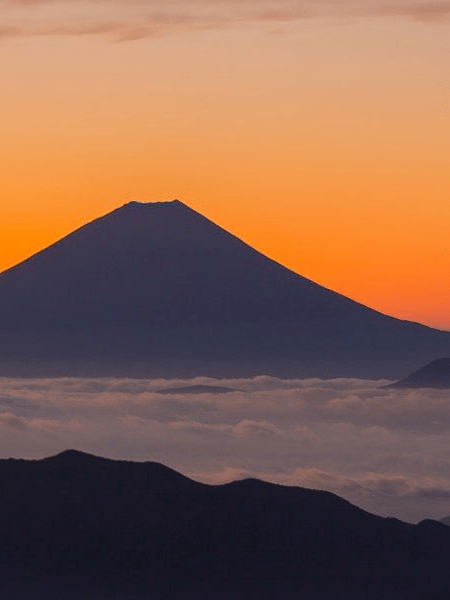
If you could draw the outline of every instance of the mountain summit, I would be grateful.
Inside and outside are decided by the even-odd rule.
[[[137,375],[141,376],[248,375],[267,373],[284,376],[339,376],[396,377],[400,373],[450,352],[450,334],[388,317],[318,285],[266,257],[182,203],[177,201],[146,204],[132,202],[82,227],[61,240],[0,275],[0,375]]]

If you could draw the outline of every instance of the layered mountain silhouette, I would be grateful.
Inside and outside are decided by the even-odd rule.
[[[440,522],[448,526],[450,526],[450,516],[443,518]]]
[[[264,373],[282,376],[355,376],[396,378],[424,363],[450,353],[450,334],[386,316],[322,287],[267,258],[179,201],[145,204],[132,202],[88,224],[46,249],[0,275],[0,375],[94,375],[173,376],[211,375],[246,376]]]
[[[160,464],[112,461],[72,451],[39,461],[0,460],[0,597],[4,600],[120,600],[272,600],[277,597],[286,600],[378,600],[385,598],[416,600],[447,600],[450,596],[448,569],[450,558],[450,528],[438,522],[428,521],[413,525],[372,515],[330,493],[276,485],[254,480],[244,480],[220,486],[209,486],[195,482]]]
[[[224,386],[202,385],[192,385],[188,386],[183,386],[158,389],[158,393],[167,395],[178,394],[222,394],[235,392],[240,390],[236,388],[231,388]]]
[[[390,385],[389,387],[404,388],[427,388],[450,389],[450,358],[441,358],[433,361],[404,378]]]

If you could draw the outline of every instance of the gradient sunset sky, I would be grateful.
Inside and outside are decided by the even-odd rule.
[[[274,259],[317,282],[388,314],[450,329],[449,229],[450,225],[450,2],[414,2],[406,0],[313,0],[309,2],[282,0],[134,0],[0,0],[0,165],[0,270],[6,269],[88,221],[129,201],[181,200]]]

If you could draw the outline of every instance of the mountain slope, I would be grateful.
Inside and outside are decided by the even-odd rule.
[[[450,595],[448,564],[450,557],[450,529],[439,523],[427,521],[415,526],[369,514],[330,493],[279,486],[251,479],[220,486],[209,486],[192,481],[159,464],[112,461],[70,451],[42,461],[0,460],[0,557],[0,594],[3,600],[58,600],[127,598],[135,600],[205,600],[210,599],[267,600],[279,597],[285,600],[344,600],[392,598],[443,600]]]
[[[145,204],[132,202],[85,226],[53,245],[0,275],[0,374],[181,375],[248,375],[264,372],[282,375],[343,375],[391,377],[450,351],[450,334],[385,316],[305,279],[264,256],[180,202]]]
[[[1,275],[1,306],[8,307],[8,319],[2,313],[4,324],[32,326],[37,323],[71,326],[144,322],[156,327],[199,323],[221,323],[247,321],[255,323],[272,319],[287,321],[312,318],[316,312],[326,309],[330,321],[351,311],[361,309],[360,305],[310,282],[262,255],[178,201],[164,203],[144,204],[132,202],[89,224]]]
[[[441,358],[435,360],[402,379],[389,386],[389,387],[404,388],[425,388],[448,389],[450,388],[450,358]]]

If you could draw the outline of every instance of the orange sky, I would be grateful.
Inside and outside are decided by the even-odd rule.
[[[388,17],[381,2],[320,3],[323,15],[302,17],[287,0],[250,0],[244,3],[198,1],[194,6],[181,1],[162,5],[154,0],[136,2],[42,2],[39,6],[0,0],[0,70],[2,77],[0,124],[0,270],[8,267],[89,220],[133,199],[143,201],[180,199],[273,258],[318,282],[389,314],[450,329],[449,227],[450,223],[450,79],[449,75],[450,27],[445,2],[422,5],[393,0]],[[111,38],[141,38],[111,44]],[[158,6],[171,7],[165,14]]]

